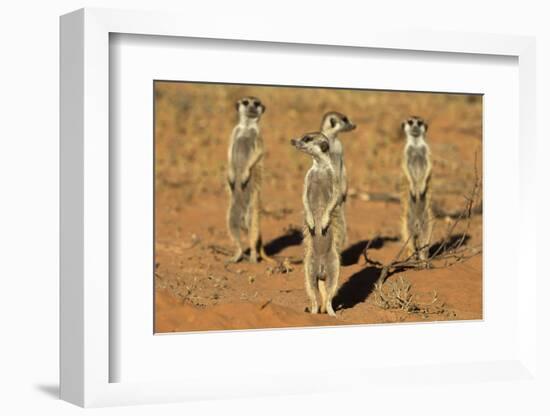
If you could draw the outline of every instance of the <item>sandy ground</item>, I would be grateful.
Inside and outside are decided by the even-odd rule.
[[[428,138],[433,154],[433,201],[440,210],[459,211],[476,175],[482,176],[482,153],[481,135],[482,103],[480,97],[454,95],[228,86],[170,83],[156,83],[155,248],[155,332],[286,327],[416,321],[482,319],[482,256],[478,255],[460,264],[445,268],[415,270],[392,274],[386,285],[403,278],[409,281],[417,302],[430,303],[436,293],[440,307],[436,313],[414,313],[378,307],[374,301],[374,283],[380,275],[380,268],[366,264],[361,252],[370,240],[369,257],[382,262],[389,262],[400,249],[401,208],[399,202],[368,200],[367,195],[383,193],[399,196],[402,185],[400,162],[404,141],[399,132],[400,121],[412,114],[418,114],[429,122]],[[303,253],[300,230],[302,222],[301,194],[304,176],[311,161],[290,146],[289,139],[318,129],[322,113],[334,109],[346,114],[359,126],[355,131],[342,136],[349,178],[350,196],[347,206],[349,245],[343,253],[339,290],[334,302],[337,317],[306,313],[308,302],[304,289],[302,264],[290,264],[290,269],[274,268],[270,263],[225,265],[225,250],[232,250],[225,223],[228,199],[224,178],[228,140],[235,119],[234,102],[243,95],[257,95],[267,105],[262,124],[266,149],[263,200],[262,234],[267,253],[280,261],[299,259]],[[468,225],[460,222],[454,234],[467,233],[466,245],[476,246],[482,243],[482,216],[476,214]],[[435,223],[434,242],[445,236],[449,222],[442,218]]]

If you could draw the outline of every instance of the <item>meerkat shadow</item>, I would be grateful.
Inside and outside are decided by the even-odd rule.
[[[270,241],[264,245],[264,250],[268,256],[272,256],[279,253],[285,249],[291,246],[296,246],[301,244],[303,236],[301,230],[295,228],[291,228],[282,235]]]
[[[444,240],[439,241],[432,244],[429,249],[429,256],[432,257],[435,255],[439,255],[466,245],[471,238],[471,236],[467,234],[455,234]]]
[[[352,275],[347,281],[343,283],[333,300],[333,307],[337,310],[352,308],[356,305],[365,301],[374,289],[375,283],[379,280],[382,269],[377,267],[368,266]]]
[[[356,264],[367,246],[371,249],[379,249],[383,247],[386,242],[394,242],[399,240],[399,237],[377,237],[371,240],[363,240],[355,243],[346,248],[341,254],[341,266],[348,266]]]

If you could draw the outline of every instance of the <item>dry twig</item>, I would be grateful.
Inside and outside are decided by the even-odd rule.
[[[454,314],[447,310],[445,303],[440,300],[436,291],[430,294],[430,300],[427,302],[421,302],[418,295],[413,293],[411,289],[413,285],[401,276],[394,282],[390,282],[385,285],[378,283],[375,286],[373,304],[378,307],[388,310],[396,310],[403,311],[407,313],[416,314],[428,315],[448,313],[448,314]]]

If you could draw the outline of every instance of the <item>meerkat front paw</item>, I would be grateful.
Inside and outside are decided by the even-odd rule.
[[[425,187],[421,189],[417,198],[421,200],[421,201],[425,200],[427,191],[427,187]]]
[[[311,216],[307,216],[305,220],[307,226],[309,230],[311,235],[315,235],[315,224],[313,219]]]
[[[244,189],[248,183],[250,178],[250,172],[248,171],[244,173],[241,180],[241,188]]]
[[[321,225],[321,231],[322,235],[325,235],[327,231],[330,224],[330,216],[325,216],[322,218]]]
[[[228,185],[233,192],[235,185],[235,175],[233,171],[231,170],[229,170],[227,176],[227,181]]]

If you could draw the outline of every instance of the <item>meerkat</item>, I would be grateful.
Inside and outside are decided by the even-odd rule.
[[[312,166],[306,174],[302,198],[304,209],[304,236],[305,254],[304,258],[305,288],[311,303],[310,311],[313,315],[319,312],[335,316],[332,301],[337,289],[340,270],[340,246],[342,229],[341,224],[337,219],[338,214],[336,209],[341,198],[339,175],[335,171],[330,158],[330,140],[320,132],[306,134],[302,138],[291,140],[291,144],[299,150],[311,156],[313,160]]]
[[[242,230],[248,232],[248,236],[250,248],[250,262],[254,263],[258,262],[258,255],[265,260],[272,261],[265,253],[261,239],[260,226],[260,217],[261,205],[260,194],[262,178],[262,160],[264,153],[263,141],[259,124],[260,119],[266,110],[265,106],[257,97],[244,97],[236,102],[236,109],[238,116],[238,122],[231,134],[228,152],[228,163],[227,180],[230,197],[230,201],[227,218],[229,234],[236,247],[235,255],[228,262],[238,262],[243,259],[244,253],[240,236]]]
[[[430,184],[432,166],[429,147],[426,141],[426,133],[429,125],[419,117],[413,116],[402,123],[402,129],[405,133],[406,141],[403,155],[402,168],[407,181],[407,189],[403,194],[402,199],[404,209],[402,227],[403,240],[408,244],[409,255],[416,253],[422,261],[428,259],[432,228],[431,189]]]
[[[348,188],[347,179],[347,173],[344,161],[344,155],[342,143],[337,135],[342,132],[348,132],[354,130],[357,126],[346,116],[337,112],[332,111],[325,114],[322,120],[321,127],[321,132],[329,139],[330,147],[329,153],[332,164],[335,171],[338,175],[341,189],[341,199],[339,204],[339,208],[342,224],[342,240],[341,249],[343,249],[347,243],[347,227],[345,215],[345,205],[347,197]]]

